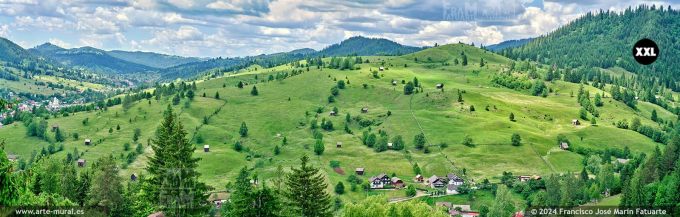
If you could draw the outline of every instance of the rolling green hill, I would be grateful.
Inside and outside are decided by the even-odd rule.
[[[497,77],[527,79],[530,85],[538,80],[530,78],[531,71],[543,77],[550,67],[524,62],[517,62],[494,53],[463,44],[452,44],[431,48],[403,56],[365,56],[350,71],[320,67],[304,61],[272,67],[247,67],[220,77],[197,81],[194,100],[184,97],[174,104],[173,97],[184,91],[178,88],[163,94],[165,87],[156,87],[158,98],[143,99],[125,106],[117,105],[104,110],[73,113],[67,117],[57,116],[48,119],[49,127],[56,124],[67,137],[64,143],[54,142],[54,133],[48,131],[46,140],[27,136],[27,128],[20,122],[0,128],[0,137],[7,140],[6,152],[18,155],[20,160],[28,161],[43,149],[63,145],[63,150],[53,153],[61,158],[77,151],[88,163],[112,153],[123,167],[122,177],[143,173],[151,151],[148,142],[162,118],[162,110],[172,104],[197,147],[194,156],[200,157],[199,168],[202,180],[219,190],[235,178],[240,168],[248,166],[263,180],[274,180],[279,165],[286,169],[297,164],[299,156],[310,155],[314,165],[321,168],[329,184],[344,181],[358,166],[367,169],[362,179],[381,173],[396,174],[409,184],[417,184],[411,180],[416,174],[412,168],[417,163],[426,177],[454,172],[469,180],[498,179],[505,170],[518,175],[545,175],[581,171],[584,153],[608,150],[619,152],[627,147],[635,154],[653,152],[658,143],[638,132],[617,127],[614,123],[637,116],[643,125],[656,129],[660,127],[649,118],[649,111],[655,108],[664,119],[673,119],[675,115],[651,103],[641,102],[638,111],[606,96],[594,126],[579,117],[580,106],[574,93],[578,92],[580,85],[559,80],[544,83],[550,90],[545,97],[533,96],[528,89],[512,89],[495,82]],[[378,145],[401,136],[405,142],[404,150],[380,150],[379,145],[370,148],[362,143],[364,132],[378,135]],[[403,190],[392,191],[348,192],[340,197],[355,201],[368,195],[383,194],[391,198],[403,197]],[[414,94],[404,95],[404,89],[416,77],[420,86]],[[561,150],[556,143],[559,134],[570,141],[570,150]],[[315,140],[321,137],[325,151],[320,156],[314,153]],[[425,148],[417,148],[413,138],[419,134],[425,135]],[[607,90],[585,85],[584,92],[610,94]],[[521,145],[513,146],[510,139],[513,134],[521,135]],[[238,134],[241,123],[247,124],[248,132],[246,138]],[[135,128],[142,132],[138,142],[132,140]],[[339,170],[329,167],[331,161],[339,161]],[[471,146],[462,145],[465,137],[472,139]],[[572,126],[572,119],[581,119],[582,125]],[[141,143],[140,155],[135,154],[137,143]],[[209,145],[211,152],[203,152],[202,145]],[[93,145],[84,144],[84,139],[92,139]],[[250,93],[255,86],[258,91],[256,97]],[[338,88],[338,81],[344,81],[344,88]],[[335,87],[338,94],[329,100]],[[329,115],[336,107],[339,115]],[[469,64],[461,64],[464,55]],[[518,65],[513,71],[508,71],[511,65]],[[246,84],[243,88],[236,87],[239,82]],[[239,151],[235,147],[237,141],[242,147]],[[435,88],[436,84],[443,84],[443,89]],[[331,58],[324,58],[326,67]],[[512,113],[515,121],[508,119]],[[352,133],[344,131],[345,125]],[[177,88],[185,85],[173,84]]]
[[[397,43],[386,39],[372,38],[368,38],[360,36],[355,36],[347,39],[338,44],[332,45],[318,52],[318,56],[338,56],[355,55],[364,56],[387,55],[400,55],[415,52],[421,50],[421,48],[406,46]]]

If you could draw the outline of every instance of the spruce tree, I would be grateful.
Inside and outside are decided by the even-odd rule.
[[[148,202],[155,205],[155,209],[163,211],[166,216],[196,216],[207,212],[209,206],[205,203],[209,187],[203,183],[198,181],[200,174],[196,171],[197,163],[200,159],[193,157],[195,146],[190,143],[185,130],[170,106],[167,109],[164,113],[164,119],[161,124],[157,129],[155,138],[151,140],[151,146],[155,155],[150,157],[146,170],[149,175],[149,179],[145,183],[144,188],[147,195]]]
[[[291,168],[292,171],[288,174],[287,174],[285,182],[288,188],[283,193],[286,198],[292,213],[296,216],[313,217],[317,217],[332,216],[331,207],[331,199],[329,195],[326,191],[327,185],[325,182],[325,178],[319,171],[319,169],[308,165],[309,159],[306,155],[301,158],[301,163],[299,168]]]
[[[19,184],[14,176],[14,170],[13,165],[8,159],[6,154],[4,150],[5,142],[3,139],[0,143],[0,206],[8,206],[17,205],[20,197],[19,196],[20,189],[19,188]]]
[[[94,206],[101,207],[106,212],[112,212],[116,213],[121,209],[120,205],[123,201],[122,192],[123,190],[121,181],[118,175],[119,169],[112,154],[108,156],[101,158],[96,163],[94,175],[92,179],[92,185],[89,190],[87,196],[87,204]]]
[[[251,95],[255,96],[259,95],[259,93],[256,87],[257,86],[253,86],[252,90],[251,91]]]
[[[248,129],[245,122],[242,122],[240,129],[239,128],[239,133],[241,137],[247,137],[248,133]]]

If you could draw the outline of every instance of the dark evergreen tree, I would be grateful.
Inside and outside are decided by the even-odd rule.
[[[193,157],[195,147],[186,136],[186,132],[170,106],[167,109],[164,113],[164,119],[161,124],[157,129],[155,138],[151,140],[151,145],[154,155],[150,157],[146,170],[149,175],[149,179],[145,183],[144,188],[148,202],[155,205],[157,210],[162,210],[166,216],[193,216],[202,215],[207,212],[208,206],[205,202],[207,199],[208,186],[197,180],[200,175],[196,170],[198,158]]]
[[[309,159],[306,155],[301,158],[301,163],[299,168],[291,168],[292,171],[287,175],[285,181],[287,188],[283,194],[287,198],[287,202],[294,216],[313,217],[323,217],[332,216],[331,207],[331,199],[329,195],[326,191],[327,185],[324,176],[320,173],[318,169],[308,165]]]

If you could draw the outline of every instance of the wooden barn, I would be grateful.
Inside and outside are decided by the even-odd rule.
[[[86,160],[84,159],[78,159],[77,162],[78,167],[84,167],[86,163]]]
[[[560,145],[560,149],[564,150],[568,150],[569,148],[569,144],[566,142],[561,142]]]
[[[336,144],[336,148],[341,148],[343,143],[341,142],[337,142]]]
[[[368,112],[368,108],[367,107],[363,107],[361,110],[361,113],[367,113]]]
[[[210,150],[210,146],[208,145],[204,145],[203,150],[204,148],[204,152],[209,152]]]
[[[356,168],[355,173],[358,175],[363,175],[365,170],[363,169],[365,168]]]
[[[443,89],[444,85],[445,84],[439,83],[437,84],[436,85],[436,89]]]
[[[84,144],[89,146],[90,144],[91,146],[91,139],[85,139]]]

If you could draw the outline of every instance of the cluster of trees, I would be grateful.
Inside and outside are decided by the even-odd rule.
[[[625,119],[618,121],[616,124],[617,127],[623,129],[629,129],[637,132],[648,137],[656,142],[663,143],[668,142],[668,135],[663,131],[656,128],[652,126],[643,125],[638,117],[634,117],[630,123]],[[679,129],[672,129],[672,128],[668,131],[676,131]],[[673,133],[675,132],[670,132]]]
[[[257,176],[252,176],[247,168],[241,169],[235,183],[226,187],[231,189],[230,200],[222,205],[221,216],[232,216],[236,217],[245,216],[332,216],[332,203],[330,195],[326,191],[325,177],[319,171],[319,169],[313,167],[308,164],[309,158],[305,156],[301,158],[300,168],[292,168],[289,173],[283,172],[280,166],[277,172],[279,175],[276,181],[285,183],[285,186],[278,185],[278,187],[271,189],[264,182],[261,187],[254,187],[250,180],[257,180]]]
[[[357,56],[358,57],[345,57],[345,58],[333,56],[327,66],[332,69],[348,70],[352,70],[356,67],[353,65],[362,63],[362,61],[361,57]]]
[[[587,113],[588,112],[590,112],[593,116],[593,117],[591,121],[594,125],[595,123],[595,117],[599,117],[599,113],[596,108],[596,105],[599,104],[602,106],[601,98],[600,100],[595,100],[599,102],[593,103],[590,99],[590,95],[589,91],[585,91],[583,85],[580,85],[577,96],[577,100],[580,105],[581,105],[580,114],[580,118],[584,120],[589,120]]]
[[[414,92],[417,93],[419,92],[418,88],[422,88],[420,85],[418,80],[417,77],[414,77],[413,81],[408,81],[404,86],[404,94],[407,95],[413,94]]]
[[[663,152],[657,147],[651,155],[640,157],[640,165],[629,170],[624,174],[621,175],[622,194],[623,193],[620,205],[625,207],[648,206],[661,208],[676,207],[680,204],[680,198],[678,197],[680,190],[680,164],[678,160],[679,156],[680,138],[676,131],[666,145]],[[675,209],[671,215],[676,215],[680,214],[679,210]]]
[[[380,152],[387,151],[389,148],[393,150],[403,150],[405,147],[405,143],[402,136],[398,135],[394,136],[391,141],[387,132],[383,130],[379,130],[378,135],[377,135],[369,130],[363,132],[362,137],[362,143],[368,147],[373,148],[376,152]],[[391,147],[388,146],[388,143],[392,143]]]

